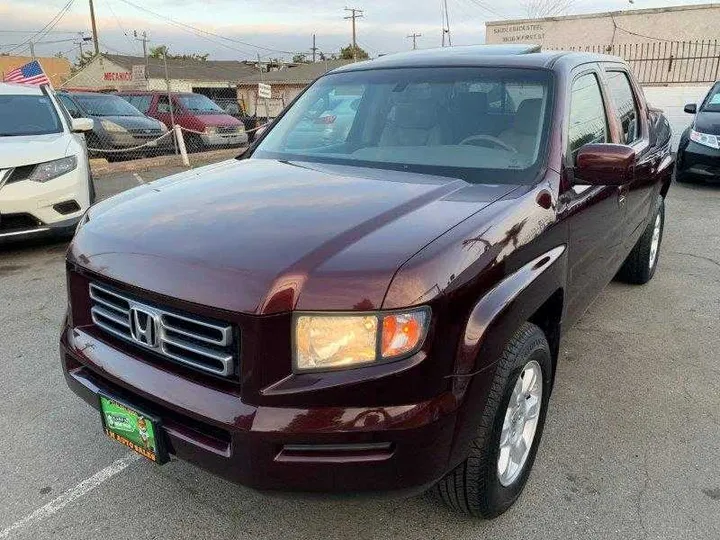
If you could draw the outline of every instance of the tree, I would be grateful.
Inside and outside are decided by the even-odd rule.
[[[294,55],[292,61],[294,63],[305,63],[307,62],[307,58],[306,54],[302,53],[300,53]]]
[[[344,59],[349,60],[353,59],[355,56],[353,53],[353,46],[354,45],[350,44],[346,47],[340,49],[340,59]],[[370,59],[368,53],[360,47],[358,45],[356,48],[356,55],[358,60]]]
[[[523,0],[522,3],[526,11],[528,18],[539,18],[564,14],[572,5],[576,3],[576,0]]]
[[[93,51],[84,51],[76,60],[74,64],[71,68],[71,73],[73,75],[85,67],[93,59],[95,55]]]
[[[195,60],[200,61],[207,61],[210,53],[201,54],[197,53],[189,54],[176,55],[169,53],[169,48],[165,45],[160,45],[150,48],[149,57],[161,59],[164,57],[171,59]]]

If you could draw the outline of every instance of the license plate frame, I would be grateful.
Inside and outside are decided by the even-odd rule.
[[[160,465],[167,462],[169,458],[165,443],[161,420],[156,416],[148,413],[114,396],[103,393],[98,393],[98,401],[102,427],[105,434],[111,439],[124,445],[152,462]],[[141,421],[144,428],[140,429]],[[110,425],[113,421],[116,425]]]

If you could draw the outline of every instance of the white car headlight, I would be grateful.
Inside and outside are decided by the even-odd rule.
[[[429,308],[421,308],[403,312],[360,314],[298,314],[294,321],[294,348],[293,352],[294,368],[295,372],[312,371],[321,371],[356,367],[395,360],[416,352],[422,345],[427,333],[430,316]]]
[[[46,182],[72,171],[77,167],[77,160],[76,156],[68,156],[63,158],[39,164],[35,168],[32,173],[28,178],[28,180],[39,182]]]
[[[716,149],[720,149],[720,141],[716,135],[702,133],[692,130],[691,129],[690,135],[690,139],[696,143]]]
[[[110,133],[128,133],[127,129],[111,121],[107,120],[101,120],[101,124],[104,130]]]
[[[160,126],[162,133],[166,133],[168,131],[168,127],[162,122],[158,122]]]
[[[215,134],[217,131],[217,127],[213,126],[206,126],[204,131],[208,134]]]

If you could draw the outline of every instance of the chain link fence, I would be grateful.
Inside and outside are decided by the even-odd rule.
[[[184,149],[189,154],[224,149],[241,149],[254,139],[257,128],[264,123],[246,115],[240,103],[234,99],[211,99],[201,94],[146,91],[110,93],[61,91],[56,94],[70,118],[90,118],[94,120],[94,129],[86,135],[88,151],[91,158],[104,158],[110,161],[131,160],[180,153]]]

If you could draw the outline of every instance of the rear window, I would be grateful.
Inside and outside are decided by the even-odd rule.
[[[0,117],[2,121],[0,125],[0,136],[23,136],[59,133],[63,131],[62,123],[51,100],[46,95],[0,95]]]

